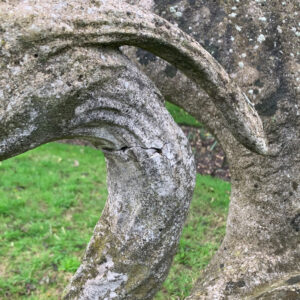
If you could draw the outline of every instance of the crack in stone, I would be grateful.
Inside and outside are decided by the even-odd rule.
[[[145,150],[153,150],[157,153],[161,155],[162,153],[163,147],[166,145],[164,145],[160,148],[155,147],[151,147],[133,146],[124,146],[118,149],[104,148],[101,149],[105,152],[113,153],[116,152],[124,152],[124,153],[128,151],[129,150],[139,148]]]

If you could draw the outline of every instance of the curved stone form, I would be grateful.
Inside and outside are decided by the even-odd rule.
[[[136,6],[132,6],[119,1],[96,1],[87,5],[85,1],[45,1],[37,3],[33,0],[25,3],[21,2],[17,5],[2,4],[0,17],[5,34],[3,40],[8,51],[17,55],[27,50],[38,55],[42,60],[74,47],[106,45],[112,47],[127,45],[137,46],[148,50],[170,62],[180,69],[206,91],[225,117],[228,126],[235,137],[248,148],[263,154],[268,152],[261,121],[256,111],[251,103],[216,60],[194,40],[189,36],[165,20]]]
[[[159,91],[115,48],[124,44],[139,46],[149,50],[176,65],[207,92],[225,117],[233,134],[249,148],[261,153],[267,153],[267,148],[260,119],[251,104],[218,63],[196,42],[163,19],[131,6],[110,1],[104,5],[100,0],[86,6],[86,1],[53,1],[16,1],[12,4],[1,3],[0,8],[0,160],[14,156],[47,142],[63,138],[79,137],[88,139],[105,152],[108,164],[108,179],[109,197],[100,221],[96,227],[81,266],[73,278],[65,294],[65,299],[151,299],[166,276],[173,257],[192,194],[194,178],[194,166],[191,152],[183,135],[164,108]]]
[[[65,294],[65,299],[151,299],[166,277],[174,255],[193,192],[195,172],[193,156],[185,136],[172,119],[164,107],[163,101],[157,89],[129,60],[115,50],[77,48],[38,64],[26,74],[26,67],[22,70],[25,82],[18,82],[20,90],[16,89],[5,110],[1,115],[1,135],[2,151],[15,155],[54,139],[79,137],[87,139],[104,151],[107,162],[109,196],[100,220],[96,226],[82,263],[72,280]]]
[[[118,58],[119,63],[124,60],[125,70],[116,72],[117,80],[115,85],[109,82],[95,88],[91,97],[75,108],[75,118],[71,121],[72,125],[71,136],[86,137],[103,149],[107,161],[109,198],[100,220],[96,226],[82,263],[72,280],[65,295],[65,299],[151,299],[166,277],[174,255],[192,195],[194,184],[194,168],[193,157],[185,137],[166,111],[158,91],[127,61],[119,55],[112,53],[108,56]]]
[[[231,134],[224,126],[224,116],[217,110],[206,94],[180,72],[156,58],[150,61],[143,60],[147,53],[130,49],[131,53],[127,52],[140,66],[155,83],[166,99],[180,106],[190,113],[203,124],[215,135],[225,151],[230,166],[231,180],[231,198],[225,238],[217,253],[204,272],[199,272],[200,279],[195,283],[192,294],[188,299],[283,299],[300,299],[300,209],[299,205],[300,193],[300,129],[299,58],[296,54],[299,48],[299,33],[290,29],[297,28],[300,8],[300,2],[296,0],[281,2],[249,0],[236,1],[233,8],[233,1],[215,1],[205,0],[199,1],[181,0],[176,2],[176,6],[171,1],[157,0],[145,0],[150,7],[153,3],[152,10],[166,18],[191,34],[206,47],[237,82],[254,103],[263,121],[265,133],[271,146],[280,150],[274,157],[257,155],[246,150]],[[266,40],[260,43],[256,39],[264,36]],[[182,12],[182,16],[178,18],[176,11]],[[127,0],[131,3],[142,1]]]

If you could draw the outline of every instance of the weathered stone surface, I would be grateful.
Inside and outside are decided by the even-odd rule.
[[[1,4],[1,13],[0,17],[3,34],[2,43],[9,56],[15,56],[15,59],[27,49],[31,55],[38,55],[40,60],[46,60],[50,57],[69,48],[88,46],[98,46],[103,45],[114,47],[127,44],[142,47],[165,59],[180,69],[207,92],[226,119],[226,123],[234,136],[249,148],[260,153],[264,153],[268,151],[261,121],[250,101],[212,56],[190,37],[163,19],[139,8],[122,2],[112,0],[107,2],[97,1],[93,4],[86,5],[85,1],[54,1],[47,2],[43,1],[38,4],[33,0],[25,3],[21,1],[18,5]]]
[[[116,48],[124,44],[137,46],[149,50],[170,62],[186,74],[186,78],[172,66],[165,66],[153,56],[141,60],[163,94],[186,109],[208,126],[221,142],[229,160],[232,177],[232,194],[226,237],[219,251],[197,285],[191,299],[238,299],[255,296],[261,299],[295,296],[297,291],[295,279],[300,268],[299,217],[299,166],[300,158],[298,76],[298,32],[294,12],[297,1],[289,1],[284,4],[259,1],[159,1],[151,2],[146,0],[142,3],[173,22],[178,21],[181,27],[196,38],[225,67],[226,71],[194,40],[169,23],[145,10],[128,5],[120,1],[53,1],[16,1],[0,3],[0,159],[5,159],[55,139],[81,137],[91,140],[106,153],[109,170],[109,199],[101,219],[97,225],[82,265],[71,282],[65,297],[71,299],[150,299],[166,276],[179,236],[193,188],[194,169],[190,151],[183,136],[164,109],[159,91]],[[263,119],[265,134],[259,117],[248,99],[254,102]],[[247,150],[242,144],[255,151],[273,155],[264,157]],[[270,143],[269,153],[266,145],[265,132]]]
[[[216,104],[229,119],[236,120],[236,124],[228,123],[235,135],[251,148],[263,153],[267,150],[260,121],[255,111],[246,101],[244,96],[220,66],[196,43],[177,29],[156,16],[118,2],[96,2],[87,6],[84,1],[41,1],[18,1],[10,4],[2,3],[0,12],[1,26],[1,133],[0,158],[5,159],[56,139],[76,137],[87,138],[104,151],[108,162],[108,176],[109,198],[101,219],[96,227],[82,264],[66,291],[65,298],[70,299],[116,298],[121,299],[151,299],[166,276],[173,257],[192,194],[194,174],[193,160],[185,138],[165,111],[158,92],[115,48],[121,44],[130,44],[144,47],[174,63],[216,99]],[[227,96],[227,90],[231,91],[231,97]]]
[[[299,299],[299,284],[287,285],[285,281],[296,276],[300,268],[300,237],[298,228],[300,189],[300,154],[299,69],[299,1],[266,1],[262,0],[224,1],[197,0],[193,1],[149,1],[149,5],[155,13],[159,14],[191,35],[209,51],[240,86],[244,92],[255,105],[263,121],[265,132],[270,145],[279,151],[276,155],[269,157],[262,157],[249,152],[235,140],[225,125],[225,120],[204,92],[179,71],[170,71],[170,67],[158,58],[140,66],[154,82],[166,98],[184,108],[204,124],[216,135],[228,157],[232,178],[232,194],[225,239],[214,259],[199,280],[190,299],[254,299],[254,295],[260,299]],[[142,54],[135,55],[136,50],[130,48],[130,57],[138,63]]]
[[[10,97],[1,100],[1,159],[21,153],[47,142],[62,138],[85,138],[104,151],[107,161],[109,198],[100,220],[96,226],[81,266],[75,275],[65,294],[65,299],[150,299],[160,286],[167,274],[175,251],[193,192],[195,171],[193,157],[186,138],[164,108],[163,100],[155,86],[125,57],[116,50],[91,47],[77,47],[44,59],[25,53],[13,67],[8,59],[8,68],[13,74],[2,72],[2,76],[10,74],[10,79],[2,83]]]
[[[192,194],[194,182],[194,167],[192,155],[183,134],[164,109],[162,100],[154,86],[124,58],[114,53],[109,53],[110,59],[115,56],[115,62],[111,65],[116,79],[107,79],[103,86],[92,85],[92,96],[81,105],[76,107],[78,118],[73,121],[75,126],[72,136],[88,137],[104,151],[107,161],[109,198],[100,220],[96,226],[82,263],[72,280],[66,292],[65,299],[151,299],[166,276],[174,254]],[[114,68],[123,61],[123,67]]]

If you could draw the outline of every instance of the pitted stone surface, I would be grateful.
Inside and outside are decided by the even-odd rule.
[[[131,6],[122,1],[31,1],[0,2],[0,159],[8,158],[56,139],[78,137],[89,139],[105,153],[107,159],[109,196],[103,215],[96,227],[82,264],[66,292],[66,299],[151,299],[166,276],[178,241],[193,189],[194,171],[192,155],[185,138],[165,110],[160,92],[117,48],[122,45],[139,46],[171,62],[174,66],[164,67],[166,75],[149,72],[163,93],[185,108],[211,128],[221,142],[228,156],[233,180],[231,201],[226,236],[221,248],[197,285],[191,299],[240,299],[249,295],[287,295],[296,290],[293,285],[290,290],[280,278],[292,278],[299,268],[299,231],[295,230],[299,213],[299,188],[295,188],[299,180],[299,98],[297,94],[298,63],[297,58],[298,33],[293,10],[297,3],[292,1],[271,6],[263,1],[177,1],[173,3],[147,0],[139,3],[143,8]],[[146,10],[152,8],[196,38],[207,50],[173,25]],[[260,289],[269,282],[280,282],[276,289]],[[255,151],[273,155],[265,158],[249,151],[242,144]],[[158,61],[153,55],[145,65],[149,67]],[[270,141],[272,152],[268,152],[265,133]],[[264,130],[256,109],[260,112],[264,122]],[[211,56],[209,52],[224,66],[226,70]],[[247,18],[257,18],[252,24]],[[185,73],[185,78],[174,67]]]
[[[232,179],[232,191],[225,240],[208,268],[201,274],[190,299],[253,299],[254,295],[263,299],[297,299],[297,285],[288,287],[284,281],[297,275],[300,268],[300,238],[297,223],[299,212],[299,195],[300,144],[299,51],[300,47],[299,32],[299,1],[276,1],[250,0],[236,1],[184,0],[170,1],[154,0],[152,4],[152,10],[194,37],[217,60],[240,86],[259,113],[263,121],[265,132],[271,148],[277,149],[277,154],[270,157],[262,157],[248,151],[236,141],[226,127],[224,118],[211,102],[208,95],[179,71],[172,70],[173,76],[169,76],[170,66],[157,58],[146,65],[139,65],[154,82],[166,99],[182,107],[211,130],[215,134],[226,153],[229,162]],[[131,49],[126,52],[138,65],[140,56],[135,55],[136,49]]]
[[[1,4],[1,10],[0,14],[2,35],[1,39],[3,60],[3,72],[5,77],[22,76],[22,70],[15,65],[15,61],[23,61],[25,52],[29,55],[29,59],[45,60],[70,48],[89,46],[107,46],[114,47],[124,45],[132,45],[142,47],[167,60],[183,71],[190,78],[207,92],[215,104],[225,117],[227,126],[236,138],[249,148],[260,153],[267,153],[268,150],[261,121],[254,108],[240,89],[213,57],[188,35],[163,19],[137,6],[132,6],[120,1],[97,1],[88,4],[84,1],[33,1],[20,1],[16,4]],[[3,89],[4,99],[9,97],[9,89]]]

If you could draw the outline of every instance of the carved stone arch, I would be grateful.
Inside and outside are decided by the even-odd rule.
[[[81,265],[72,280],[66,292],[65,299],[104,299],[105,297],[123,299],[151,299],[166,277],[174,255],[193,192],[195,171],[192,153],[183,134],[166,111],[160,94],[149,80],[130,62],[114,50],[106,54],[110,57],[112,70],[116,61],[123,66],[115,71],[115,78],[102,85],[98,85],[91,91],[93,96],[75,109],[79,115],[72,120],[76,128],[70,132],[70,136],[86,137],[103,150],[107,161],[109,196],[100,220],[97,224]],[[98,50],[87,50],[93,52]]]
[[[80,138],[87,139],[104,152],[107,162],[108,176],[107,180],[109,196],[101,217],[95,228],[81,265],[72,280],[65,294],[65,299],[103,299],[107,298],[130,299],[151,299],[167,276],[188,210],[194,187],[195,171],[193,156],[185,136],[166,110],[160,93],[149,79],[144,75],[123,55],[115,49],[73,48],[44,62],[38,62],[39,67],[35,73],[23,75],[27,82],[19,82],[23,91],[25,86],[42,80],[42,85],[34,84],[35,88],[26,104],[11,101],[5,115],[5,121],[14,125],[10,131],[5,124],[8,139],[2,139],[2,150],[11,156],[47,142],[63,138]],[[23,111],[29,115],[10,114],[10,112]]]
[[[19,5],[2,5],[1,17],[3,21],[3,30],[9,38],[5,41],[9,56],[18,56],[27,49],[36,56],[40,56],[42,60],[46,60],[50,57],[71,48],[88,46],[97,47],[101,46],[118,47],[124,45],[131,45],[146,49],[173,64],[183,72],[198,85],[205,90],[217,107],[225,117],[226,125],[240,142],[250,149],[259,153],[265,154],[269,151],[260,118],[250,101],[217,61],[198,43],[192,38],[164,19],[138,7],[112,0],[107,2],[97,1],[88,5],[83,1],[63,3],[58,4],[54,3],[41,3],[35,6],[19,3]],[[12,23],[16,23],[16,27],[10,28]]]
[[[178,71],[175,77],[168,77],[166,67],[157,61],[152,61],[142,68],[155,83],[165,97],[182,106],[211,130],[218,138],[226,153],[231,170],[232,191],[225,238],[217,253],[204,272],[199,272],[199,278],[189,299],[298,299],[300,292],[299,288],[300,252],[299,227],[294,225],[299,223],[299,157],[299,103],[299,33],[296,29],[298,25],[299,1],[278,2],[249,0],[241,1],[184,1],[145,0],[153,10],[193,36],[216,58],[254,103],[263,121],[265,133],[270,144],[279,150],[275,156],[260,156],[246,150],[232,135],[228,129],[223,127],[223,116],[210,102],[209,97],[192,82]],[[134,53],[129,57],[136,59],[138,55]],[[143,1],[127,0],[136,3]]]
[[[164,108],[160,94],[153,84],[127,59],[118,52],[117,47],[126,44],[143,47],[166,59],[181,69],[194,81],[205,89],[220,110],[229,120],[227,125],[238,139],[248,147],[262,153],[266,153],[267,148],[260,119],[251,104],[222,68],[201,46],[175,27],[156,16],[132,6],[119,7],[114,4],[102,7],[98,5],[86,7],[83,2],[71,1],[67,4],[54,1],[49,3],[44,2],[38,7],[33,0],[27,6],[22,3],[18,5],[1,4],[0,12],[2,53],[0,81],[0,113],[1,123],[0,160],[8,158],[56,139],[78,137],[87,138],[104,150],[108,163],[108,176],[109,198],[101,219],[97,225],[83,261],[66,292],[65,299],[101,299],[106,297],[122,299],[151,299],[166,276],[174,253],[192,194],[194,177],[193,159],[186,139]]]

